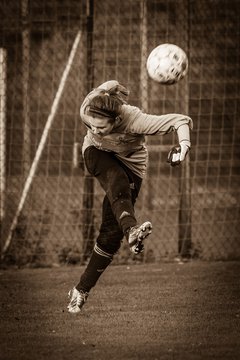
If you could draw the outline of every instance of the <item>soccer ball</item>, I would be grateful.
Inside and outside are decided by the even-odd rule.
[[[172,44],[166,43],[158,46],[152,50],[148,57],[147,62],[147,70],[150,77],[151,78],[159,83],[169,85],[174,84],[184,77],[187,73],[188,69],[188,59],[186,54],[179,46]]]

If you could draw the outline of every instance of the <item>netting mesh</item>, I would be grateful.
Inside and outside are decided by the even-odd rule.
[[[91,178],[85,176],[81,152],[81,146],[85,132],[79,117],[79,107],[86,94],[94,87],[109,79],[116,79],[131,90],[129,102],[153,114],[159,114],[177,112],[189,114],[194,122],[191,155],[181,168],[170,168],[166,162],[167,153],[177,140],[175,134],[149,137],[150,162],[147,176],[137,203],[136,212],[139,220],[150,219],[155,229],[141,261],[157,261],[164,257],[173,257],[186,250],[190,256],[208,259],[240,258],[239,193],[239,106],[240,60],[239,56],[240,38],[239,1],[217,0],[213,1],[165,0],[79,1],[14,0],[2,2],[0,32],[0,60],[1,106],[0,110],[1,142],[1,247],[5,252],[5,261],[19,265],[32,264],[51,264],[85,262],[95,240],[101,219],[101,204],[103,193],[98,184]],[[189,60],[188,76],[175,85],[167,86],[159,85],[148,78],[145,65],[148,54],[155,46],[166,42],[177,44],[187,52]],[[128,248],[124,242],[122,248],[114,260],[124,262],[131,258]],[[63,79],[78,33],[80,37],[75,48],[67,77]],[[39,149],[46,125],[52,114],[52,120],[44,144]],[[62,84],[63,89],[58,99],[56,98]],[[35,171],[30,175],[34,163]]]

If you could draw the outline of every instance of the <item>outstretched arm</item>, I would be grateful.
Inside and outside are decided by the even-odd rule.
[[[122,114],[125,119],[127,119],[127,128],[130,133],[134,133],[148,135],[162,135],[167,134],[173,131],[177,133],[179,145],[178,151],[174,150],[171,154],[171,165],[176,165],[184,160],[191,146],[190,137],[190,130],[193,126],[191,118],[185,115],[175,113],[162,115],[153,115],[142,113],[139,108],[128,105],[122,105]]]

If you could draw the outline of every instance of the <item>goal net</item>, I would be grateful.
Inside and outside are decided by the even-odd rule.
[[[166,161],[168,152],[177,141],[176,134],[148,137],[149,167],[136,207],[136,214],[139,220],[152,220],[154,229],[143,256],[137,259],[131,255],[125,242],[115,258],[116,263],[125,263],[131,261],[157,261],[183,256],[190,258],[217,259],[240,258],[239,191],[239,69],[240,65],[239,52],[239,4],[238,0],[213,2],[197,0],[193,2],[185,0],[170,1],[150,0],[112,2],[114,1],[68,0],[50,2],[46,0],[13,0],[2,5],[3,20],[0,25],[0,105],[1,207],[1,247],[4,260],[9,264],[56,265],[70,263],[83,263],[87,260],[97,235],[101,220],[102,190],[93,178],[86,176],[81,153],[81,145],[86,131],[79,118],[79,108],[86,94],[94,87],[107,80],[116,79],[130,89],[129,102],[152,114],[183,113],[192,117],[194,124],[192,135],[192,149],[186,162],[179,168],[170,168]],[[155,46],[166,42],[176,44],[185,50],[189,59],[189,74],[177,84],[169,86],[157,84],[147,76],[145,63],[148,55]]]

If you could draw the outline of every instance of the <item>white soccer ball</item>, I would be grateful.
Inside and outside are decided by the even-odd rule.
[[[166,43],[160,45],[153,49],[149,56],[147,60],[147,70],[150,77],[151,78],[159,83],[169,85],[174,84],[184,77],[187,73],[188,69],[188,59],[186,54],[179,46],[172,44]]]

